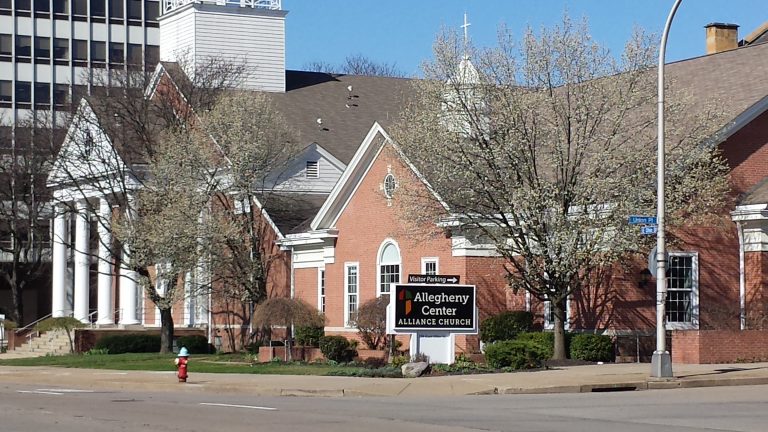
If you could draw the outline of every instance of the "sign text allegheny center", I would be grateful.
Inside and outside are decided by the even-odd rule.
[[[475,330],[476,308],[475,286],[468,285],[402,284],[404,285],[395,285],[394,299],[395,305],[395,330]]]

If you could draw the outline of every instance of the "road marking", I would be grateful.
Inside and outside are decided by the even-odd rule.
[[[92,390],[70,389],[36,389],[37,391],[46,392],[51,392],[70,393],[94,393],[94,391]]]
[[[244,408],[249,409],[266,410],[270,411],[277,410],[277,408],[267,407],[256,406],[240,405],[232,404],[212,403],[200,403],[200,405],[210,406],[225,407]]]
[[[39,391],[37,390],[33,391],[17,390],[18,393],[35,394],[57,395],[63,395],[63,393],[44,391]]]

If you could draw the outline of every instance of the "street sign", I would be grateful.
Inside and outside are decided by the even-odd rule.
[[[629,217],[628,222],[632,225],[653,225],[657,224],[657,217],[653,216],[643,216],[633,215]]]
[[[651,273],[654,278],[656,278],[658,269],[657,258],[657,248],[655,245],[649,254],[648,259],[648,269]],[[665,269],[669,269],[669,256],[667,252],[665,252]]]
[[[437,275],[415,274],[409,274],[408,279],[408,283],[421,284],[458,284],[460,281],[460,276],[456,275]]]
[[[652,235],[657,233],[658,231],[658,226],[656,225],[647,225],[641,227],[641,234],[644,235]]]
[[[454,333],[477,333],[476,289],[474,285],[401,284],[395,284],[390,304],[394,306],[393,324],[391,328],[395,331],[448,331]]]

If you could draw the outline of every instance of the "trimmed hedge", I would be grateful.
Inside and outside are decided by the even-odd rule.
[[[533,341],[525,341],[513,340],[511,341],[499,341],[486,346],[485,355],[487,363],[492,367],[497,368],[502,368],[523,369],[540,367],[547,356],[544,348],[539,344]]]
[[[570,347],[570,357],[573,359],[598,362],[611,362],[615,360],[613,342],[610,336],[591,334],[576,334],[571,338]]]
[[[180,350],[181,347],[186,347],[191,354],[207,354],[212,350],[210,346],[206,337],[201,335],[191,335],[189,336],[182,336],[177,339],[177,346]]]
[[[343,336],[324,336],[320,338],[319,347],[326,359],[338,362],[349,362],[357,355],[356,350],[353,344]]]
[[[318,347],[320,340],[324,335],[324,327],[302,326],[295,326],[295,340],[297,346],[305,346]]]
[[[547,360],[553,357],[554,351],[554,332],[527,332],[518,334],[515,340],[535,343],[541,346],[545,351]],[[570,352],[570,345],[573,334],[565,332],[565,348],[566,354]]]
[[[117,335],[107,336],[99,340],[94,346],[95,349],[107,349],[109,354],[136,353],[151,353],[160,351],[160,335],[131,334],[126,335]]]
[[[499,341],[515,339],[518,334],[522,332],[528,332],[532,328],[533,322],[533,313],[526,311],[507,311],[488,318],[482,321],[480,328],[481,341],[488,343]]]

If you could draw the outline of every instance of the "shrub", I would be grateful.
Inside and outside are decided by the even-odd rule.
[[[498,368],[503,368],[508,367],[514,369],[536,368],[541,366],[543,361],[547,358],[547,354],[540,344],[532,341],[502,341],[491,344],[486,348],[486,360],[491,367]]]
[[[131,334],[126,335],[114,335],[105,337],[96,342],[94,349],[107,349],[110,354],[135,353],[147,353],[160,351],[160,335]]]
[[[530,341],[538,344],[545,350],[547,359],[550,359],[554,353],[554,333],[550,332],[527,332],[525,333],[521,333],[514,339],[520,341]],[[565,334],[566,353],[569,353],[569,348],[572,335],[570,332]]]
[[[611,337],[603,335],[589,334],[577,334],[572,337],[570,345],[570,358],[588,361],[596,361],[608,362],[614,360],[614,347]]]
[[[192,335],[188,336],[182,336],[177,339],[177,348],[186,347],[191,354],[205,354],[209,353],[209,345],[208,341],[206,337],[201,335]]]
[[[507,311],[483,320],[480,328],[481,340],[486,343],[507,340],[514,340],[518,333],[530,331],[533,324],[533,316],[531,312],[525,311]]]
[[[35,328],[37,331],[42,333],[54,330],[64,330],[68,338],[70,346],[70,352],[74,354],[74,340],[72,330],[85,327],[85,324],[79,320],[73,317],[57,317],[55,318],[48,318],[36,324]]]
[[[301,346],[305,346],[318,347],[320,339],[324,336],[324,327],[308,326],[295,326],[295,337],[296,345]]]
[[[352,324],[358,329],[362,341],[371,350],[382,349],[386,344],[386,309],[389,302],[389,296],[384,295],[364,302],[358,309]]]
[[[392,367],[401,368],[405,363],[406,365],[409,361],[409,357],[404,355],[397,355],[393,357],[392,357],[390,362],[390,366]]]
[[[319,347],[326,359],[337,362],[350,362],[356,355],[356,351],[353,344],[351,344],[344,336],[324,336],[320,338]]]

